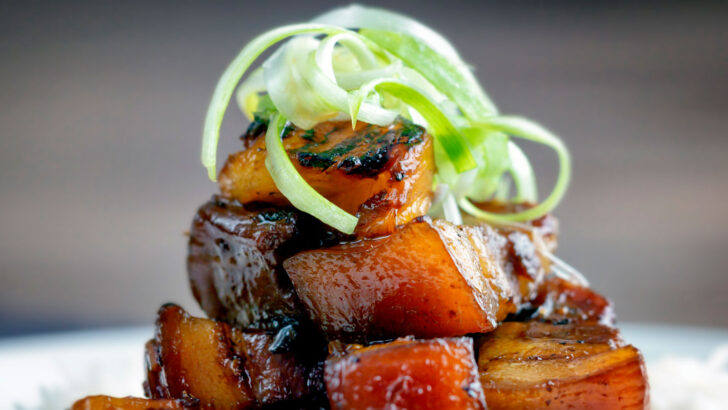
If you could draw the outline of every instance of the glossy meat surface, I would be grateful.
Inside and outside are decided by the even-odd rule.
[[[125,397],[121,398],[97,395],[99,396],[89,396],[77,401],[72,405],[71,410],[178,410],[194,410],[199,409],[199,405],[193,400],[157,399],[149,399],[130,397]]]
[[[557,325],[536,321],[503,323],[498,329],[484,337],[480,347],[478,362],[482,384],[489,409],[551,408],[556,409],[643,409],[648,405],[648,387],[643,360],[639,351],[632,346],[623,344],[616,329],[596,323],[576,323],[568,325]]]
[[[280,321],[301,316],[295,294],[285,273],[279,265],[283,258],[299,250],[319,246],[328,234],[321,225],[291,209],[245,207],[238,202],[215,196],[198,210],[191,227],[188,249],[187,270],[193,294],[209,317],[221,319],[245,328],[275,328],[280,326]]]
[[[231,338],[231,328],[226,324],[205,319],[191,317],[178,306],[166,305],[159,310],[156,338],[147,344],[147,366],[148,376],[145,388],[147,395],[153,398],[178,398],[193,397],[199,400],[201,407],[209,406],[219,409],[235,409],[256,408],[256,400],[249,386],[240,355],[234,348]]]
[[[360,409],[485,409],[483,394],[478,378],[473,352],[473,343],[471,338],[450,338],[418,341],[401,339],[390,343],[372,346],[352,351],[342,357],[332,357],[326,362],[325,378],[332,410],[343,409],[355,410]]]
[[[427,212],[431,203],[431,187],[434,170],[434,157],[431,137],[420,127],[400,119],[392,125],[381,127],[359,122],[353,131],[350,122],[324,122],[309,130],[289,128],[282,141],[296,169],[313,188],[341,208],[361,218],[356,230],[358,235],[371,237],[392,232],[395,227]],[[282,206],[288,205],[287,199],[279,192],[265,166],[266,151],[264,142],[265,124],[253,123],[244,138],[246,149],[230,156],[219,175],[220,189],[224,196],[236,199],[242,203],[259,202]]]
[[[154,398],[197,398],[201,407],[211,407],[219,409],[240,409],[257,408],[262,404],[278,404],[303,401],[312,391],[308,376],[313,370],[303,363],[318,364],[318,358],[326,354],[322,344],[320,353],[309,347],[303,360],[299,361],[293,351],[273,352],[274,336],[260,332],[243,332],[224,323],[206,319],[191,317],[176,305],[165,305],[160,309],[156,337],[147,344],[147,379],[145,389],[148,396]]]
[[[533,277],[514,268],[516,254],[509,252],[508,239],[488,226],[456,226],[444,221],[423,217],[410,222],[387,237],[301,252],[286,260],[283,264],[311,318],[329,335],[349,340],[365,340],[412,335],[423,338],[449,336],[488,332],[524,301],[521,289],[535,286],[522,286],[521,281],[537,283],[542,275],[540,268]],[[538,265],[538,258],[533,258],[532,263]]]
[[[273,353],[276,341],[274,336],[261,332],[242,332],[234,330],[232,336],[237,351],[241,352],[243,357],[245,370],[249,378],[250,385],[258,402],[264,405],[284,402],[301,401],[309,396],[318,394],[322,387],[314,384],[317,380],[312,380],[314,368],[324,359],[326,353],[323,342],[317,345],[318,340],[312,340],[307,346],[297,346],[295,350],[277,353]]]
[[[553,275],[548,275],[540,286],[537,297],[533,302],[535,306],[540,306],[536,313],[538,319],[556,323],[591,322],[603,324],[609,326],[614,326],[615,316],[612,304],[608,299],[586,286],[578,285]]]
[[[546,214],[539,218],[519,224],[529,229],[520,231],[528,233],[532,240],[535,232],[542,240],[544,248],[551,253],[555,252],[557,247],[559,228],[558,220],[551,214]],[[535,206],[529,203],[515,203],[503,202],[494,200],[485,202],[475,203],[476,207],[488,212],[500,214],[522,212]],[[463,215],[465,224],[479,224],[479,219],[467,215]]]

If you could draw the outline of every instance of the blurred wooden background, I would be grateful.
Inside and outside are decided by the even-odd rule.
[[[305,20],[333,6],[324,2],[100,2],[3,2],[0,6],[0,277],[0,335],[151,322],[159,304],[173,300],[198,313],[184,276],[185,232],[196,208],[215,191],[198,161],[202,120],[213,87],[224,66],[252,36],[276,25]],[[717,3],[554,3],[530,2],[515,4],[449,1],[438,4],[399,0],[386,6],[412,15],[444,33],[477,69],[477,75],[503,112],[527,115],[562,135],[574,155],[574,179],[567,198],[556,212],[562,223],[560,255],[589,276],[594,287],[612,297],[622,320],[690,323],[728,326],[728,219],[725,212],[728,201],[728,8]],[[222,156],[238,148],[237,138],[247,123],[232,109],[223,131]],[[549,188],[556,165],[550,152],[528,146],[538,170],[546,174],[542,194]]]

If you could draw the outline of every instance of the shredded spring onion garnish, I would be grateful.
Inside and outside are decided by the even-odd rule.
[[[343,232],[352,233],[358,220],[318,194],[297,172],[283,147],[280,134],[286,122],[307,130],[321,121],[341,120],[360,121],[385,126],[401,116],[425,127],[434,138],[437,196],[431,212],[455,222],[461,221],[460,210],[489,222],[517,222],[538,218],[553,209],[563,197],[570,179],[570,157],[564,144],[546,129],[524,118],[500,115],[469,69],[451,44],[438,33],[406,16],[383,10],[353,5],[326,13],[307,23],[283,26],[264,33],[246,45],[221,76],[208,109],[203,132],[202,161],[212,181],[216,178],[216,153],[223,116],[236,87],[238,105],[249,118],[264,113],[270,122],[265,141],[267,149],[266,166],[279,190],[294,206]],[[510,137],[521,138],[546,145],[554,150],[559,160],[560,170],[555,186],[545,200],[524,211],[511,214],[496,214],[480,210],[474,203],[494,198],[516,202],[537,202],[535,174],[526,156]],[[241,79],[261,54],[283,40],[287,40],[241,83]],[[511,180],[516,192],[509,196]]]
[[[296,170],[285,150],[282,143],[282,135],[286,121],[282,114],[275,114],[269,125],[265,138],[267,153],[265,164],[267,169],[281,192],[294,206],[302,211],[315,215],[316,212],[326,212],[328,224],[344,232],[353,232],[357,223],[357,218],[349,214],[333,204],[308,185]]]

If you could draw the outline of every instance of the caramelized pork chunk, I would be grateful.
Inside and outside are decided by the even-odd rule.
[[[120,398],[100,395],[98,396],[89,396],[79,400],[72,405],[71,410],[195,410],[199,409],[198,403],[194,400],[156,399],[147,399],[131,397],[126,397]]]
[[[332,247],[301,252],[286,260],[284,265],[302,302],[313,320],[330,336],[350,340],[373,340],[411,335],[422,338],[456,336],[490,331],[510,313],[514,312],[526,300],[521,293],[521,279],[536,283],[543,276],[540,268],[532,275],[516,270],[515,265],[525,263],[520,256],[509,251],[508,239],[488,226],[456,226],[448,222],[421,217],[401,227],[388,237],[343,244]],[[538,265],[538,257],[533,257],[529,264]]]
[[[315,364],[318,353],[314,350],[307,352],[308,357],[300,361],[293,352],[272,352],[273,336],[262,333],[244,333],[224,323],[190,316],[176,305],[165,305],[160,309],[156,337],[147,344],[147,381],[145,385],[146,395],[156,399],[197,399],[200,406],[221,409],[240,409],[257,408],[264,404],[300,401],[310,394],[307,378],[311,370],[302,363],[310,361]],[[325,355],[325,349],[321,348],[321,355]]]
[[[526,228],[519,231],[526,232],[534,241],[534,235],[538,235],[542,242],[537,245],[543,246],[546,251],[553,253],[557,247],[559,226],[558,221],[552,214],[547,214],[542,217],[520,224]],[[518,203],[504,202],[495,200],[486,202],[474,203],[475,206],[485,211],[498,214],[515,213],[527,210],[535,206],[530,203]],[[464,215],[464,222],[468,224],[478,224],[478,219],[470,216]]]
[[[314,189],[343,209],[360,217],[356,232],[362,236],[376,236],[392,232],[395,227],[427,212],[431,203],[431,187],[434,170],[434,157],[431,137],[421,128],[402,119],[391,125],[382,127],[359,122],[353,130],[350,122],[323,122],[309,131],[292,127],[285,129],[283,144],[297,170]],[[282,206],[290,204],[278,190],[265,166],[266,149],[264,141],[265,125],[259,121],[253,123],[243,138],[247,148],[229,157],[219,176],[221,193],[242,203],[258,202]]]
[[[280,266],[282,259],[300,250],[322,245],[329,234],[313,219],[288,208],[264,208],[242,205],[236,201],[215,196],[198,210],[191,226],[188,251],[187,268],[193,294],[209,317],[224,320],[244,328],[266,329],[280,327],[283,323],[301,316],[294,291],[287,276]]]
[[[591,322],[596,322],[608,326],[614,326],[615,316],[612,304],[608,299],[586,286],[579,285],[553,275],[548,275],[539,288],[538,295],[533,304],[540,307],[536,312],[536,318],[554,323]]]
[[[260,332],[256,333],[233,331],[232,338],[238,351],[242,353],[244,364],[252,390],[258,402],[264,405],[284,402],[289,404],[300,403],[311,394],[316,395],[318,391],[310,391],[311,387],[321,389],[323,386],[315,386],[311,373],[314,369],[325,356],[325,343],[317,339],[313,340],[305,347],[301,346],[284,352],[278,352],[281,348],[276,340],[272,335]]]
[[[331,408],[335,409],[485,409],[482,389],[478,380],[473,351],[473,343],[471,338],[450,338],[418,341],[401,339],[385,344],[375,345],[352,351],[342,357],[332,357],[326,362],[325,377]]]
[[[577,323],[566,325],[557,325],[536,321],[504,323],[492,333],[485,335],[479,350],[478,365],[488,407],[492,409],[513,409],[536,408],[563,409],[642,409],[648,405],[648,388],[644,364],[640,352],[635,348],[622,342],[616,329],[595,323]]]
[[[147,344],[147,364],[148,378],[145,386],[147,395],[153,398],[178,398],[193,397],[199,400],[201,406],[230,409],[254,408],[257,404],[243,367],[243,362],[231,339],[232,330],[229,325],[219,322],[191,317],[178,306],[166,305],[159,310],[156,338]]]

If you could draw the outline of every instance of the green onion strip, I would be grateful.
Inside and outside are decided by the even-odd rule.
[[[313,33],[333,34],[348,31],[339,27],[320,24],[297,24],[282,27],[269,31],[257,37],[245,46],[235,59],[231,62],[218,81],[207,112],[203,130],[203,140],[201,158],[203,164],[206,168],[211,181],[216,181],[216,155],[222,121],[226,110],[235,88],[251,64],[267,49],[276,43],[294,35]]]
[[[349,234],[353,233],[358,221],[356,217],[346,212],[329,201],[310,186],[296,170],[285,149],[282,142],[284,127],[286,120],[281,114],[276,114],[270,121],[265,139],[267,153],[265,163],[266,167],[280,192],[290,201],[293,206],[304,212],[314,215],[326,215],[326,223],[342,232]]]
[[[428,47],[425,43],[405,34],[388,31],[366,29],[361,31],[362,35],[390,52],[399,58],[407,65],[414,68],[431,83],[451,98],[468,119],[482,120],[497,112],[495,107],[480,89],[478,83],[472,76],[469,69],[461,62],[452,62],[447,58]]]
[[[464,172],[472,169],[477,165],[472,156],[466,141],[460,133],[438,107],[427,98],[419,91],[402,80],[388,79],[379,79],[364,85],[359,91],[358,95],[353,98],[350,110],[350,114],[353,119],[357,117],[362,100],[374,89],[385,92],[396,97],[419,112],[424,117],[428,124],[428,129],[441,145],[445,151],[458,172]]]
[[[468,213],[479,218],[489,221],[525,221],[539,218],[552,209],[561,201],[567,189],[571,174],[571,164],[569,152],[561,140],[539,125],[524,118],[516,117],[501,116],[492,118],[481,124],[482,126],[511,135],[546,145],[555,151],[559,160],[560,168],[556,183],[550,195],[543,201],[534,207],[518,213],[502,214],[491,213],[481,210],[466,198],[462,198],[459,202],[460,207]]]
[[[297,208],[346,233],[352,233],[358,220],[316,192],[299,174],[284,149],[280,133],[287,121],[300,128],[307,129],[322,121],[341,120],[362,121],[383,126],[402,116],[424,126],[434,139],[436,171],[435,180],[444,196],[431,210],[451,221],[461,221],[458,208],[478,218],[495,223],[510,223],[538,218],[555,207],[563,197],[569,182],[571,169],[569,153],[559,139],[541,126],[523,118],[499,115],[496,108],[452,45],[442,36],[411,18],[381,9],[352,6],[332,11],[316,18],[313,23],[284,26],[262,34],[246,45],[223,73],[215,89],[207,114],[203,132],[202,161],[211,180],[216,180],[216,154],[222,120],[235,88],[253,63],[264,51],[281,41],[290,38],[240,84],[236,97],[241,109],[248,117],[264,114],[271,121],[265,139],[267,151],[266,166],[280,192]],[[540,203],[524,211],[510,214],[496,214],[481,210],[474,203],[494,198],[507,199],[513,202],[538,202],[535,175],[527,157],[510,137],[520,138],[547,145],[556,152],[560,166],[557,181],[551,193]],[[515,194],[508,199],[510,183],[506,175],[514,182]]]

